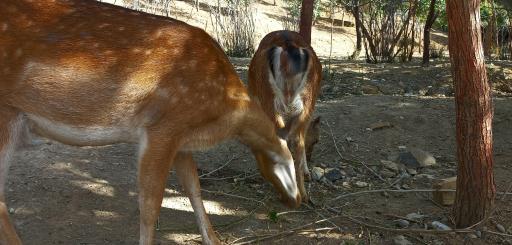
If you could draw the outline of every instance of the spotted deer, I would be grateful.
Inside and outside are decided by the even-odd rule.
[[[264,111],[272,120],[280,138],[287,141],[295,161],[295,168],[298,187],[301,195],[304,200],[308,199],[303,180],[311,178],[307,165],[305,139],[318,94],[322,75],[321,65],[313,49],[303,39],[298,33],[290,31],[276,31],[268,34],[263,38],[250,64],[248,86],[250,95],[262,105]],[[254,154],[260,166],[265,166],[271,160],[262,152],[255,150]]]
[[[256,101],[252,99],[219,45],[204,31],[173,19],[154,16],[90,0],[1,0],[0,5],[0,243],[11,245],[22,244],[8,216],[5,193],[10,158],[25,129],[67,144],[81,146],[96,146],[124,142],[139,143],[138,180],[140,219],[140,244],[152,244],[154,236],[154,224],[159,214],[168,172],[174,168],[179,180],[190,200],[205,244],[219,244],[202,203],[196,165],[192,157],[192,152],[209,148],[227,139],[235,138],[270,160],[259,167],[265,178],[272,183],[286,204],[292,207],[300,206],[301,198],[297,186],[291,154],[284,141],[278,138],[274,125]]]

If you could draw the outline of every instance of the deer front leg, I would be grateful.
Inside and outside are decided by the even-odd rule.
[[[162,140],[162,132],[149,132],[141,136],[139,170],[138,174],[139,194],[140,224],[140,245],[148,245],[153,244],[154,235],[155,231],[154,226],[160,212],[161,205],[163,198],[164,191],[170,169],[176,153],[177,143]]]
[[[203,244],[212,245],[221,244],[215,233],[209,220],[201,197],[199,177],[198,176],[196,163],[193,159],[192,154],[188,153],[178,153],[175,159],[174,164],[178,179],[190,201],[193,208],[197,223],[201,231]]]
[[[5,201],[5,189],[6,188],[10,157],[14,151],[16,144],[21,133],[21,130],[23,126],[23,120],[20,114],[12,109],[0,106],[0,244],[13,245],[22,244],[20,239],[16,233],[15,229],[8,216],[8,210]]]
[[[294,159],[295,165],[295,169],[298,187],[303,201],[308,201],[309,199],[308,194],[305,187],[305,180],[310,178],[310,173],[307,165],[305,145],[305,140],[303,131],[298,131],[296,136],[291,138],[290,146],[292,154]]]

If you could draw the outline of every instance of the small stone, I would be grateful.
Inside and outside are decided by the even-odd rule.
[[[9,208],[9,211],[7,211],[11,214],[12,214],[16,211],[15,210],[14,208]]]
[[[407,173],[409,173],[410,175],[414,175],[413,176],[417,174],[417,170],[412,168],[408,168],[406,169]]]
[[[420,167],[420,163],[419,163],[411,152],[401,152],[398,157],[398,162],[404,165],[408,168],[416,168]]]
[[[351,142],[353,142],[353,139],[350,137],[346,137],[346,141],[350,143]]]
[[[398,227],[402,228],[406,228],[409,227],[410,223],[409,221],[402,219],[397,219],[399,220],[395,220],[395,224],[396,223]]]
[[[467,238],[472,239],[476,239],[479,237],[474,233],[470,233],[466,235]]]
[[[403,184],[402,187],[402,189],[409,190],[407,189],[411,189],[411,187],[407,184]]]
[[[376,94],[380,94],[379,88],[377,86],[369,85],[362,85],[361,88],[362,92],[365,94],[375,95]]]
[[[409,213],[411,214],[407,214],[406,217],[407,219],[416,221],[420,221],[427,216],[425,215],[424,215],[416,213]]]
[[[356,187],[363,188],[368,186],[368,183],[361,181],[356,181],[354,184]]]
[[[351,188],[351,186],[349,182],[348,181],[344,181],[343,183],[342,181],[342,186],[345,188]]]
[[[479,238],[483,237],[482,236],[482,232],[479,230],[478,229],[475,233],[475,235]]]
[[[380,175],[385,178],[390,178],[395,176],[397,174],[387,169],[384,169],[380,171]]]
[[[413,243],[406,239],[405,236],[401,235],[399,235],[393,238],[393,240],[394,244],[397,245],[412,245]]]
[[[319,167],[313,167],[311,173],[314,180],[319,181],[324,177],[325,171],[325,170]]]
[[[343,178],[346,174],[347,173],[343,173],[341,170],[334,168],[326,168],[324,172],[324,177],[329,180],[329,181],[334,182]]]
[[[410,150],[410,152],[415,158],[422,168],[423,167],[427,167],[431,166],[436,165],[436,160],[433,155],[429,153],[420,149],[419,149],[414,148]]]
[[[448,226],[438,221],[433,221],[431,224],[434,229],[436,230],[447,231],[452,229]]]
[[[384,167],[395,172],[398,172],[399,171],[399,167],[398,166],[395,162],[384,160],[380,160],[381,163],[383,167]]]
[[[496,227],[499,232],[503,233],[507,233],[505,227],[504,226],[500,224],[496,224]]]

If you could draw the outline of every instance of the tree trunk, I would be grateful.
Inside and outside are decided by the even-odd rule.
[[[435,9],[436,0],[431,0],[428,14],[424,29],[423,40],[423,62],[422,60],[423,65],[428,66],[430,57],[430,32],[433,25],[434,24],[438,14]]]
[[[498,45],[497,30],[496,9],[495,10],[494,0],[487,0],[489,5],[491,6],[491,14],[487,28],[485,30],[484,48],[484,52],[485,56],[490,57],[494,54]]]
[[[353,6],[351,11],[353,15],[356,20],[355,22],[356,36],[356,45],[355,49],[353,53],[350,57],[350,59],[357,59],[359,56],[362,49],[362,39],[361,24],[359,10],[360,9],[359,4],[359,0],[353,0],[352,2]]]
[[[455,89],[457,151],[458,167],[457,189],[454,207],[454,212],[456,227],[461,228],[470,226],[482,220],[487,215],[494,202],[495,194],[495,185],[493,176],[492,137],[492,120],[493,114],[491,96],[491,89],[487,79],[480,27],[480,0],[446,0],[449,31],[449,47],[452,73]]]
[[[306,42],[310,45],[311,43],[311,36],[312,24],[313,18],[314,0],[303,0],[302,3],[300,22],[300,27],[299,32]]]
[[[416,31],[416,17],[417,13],[416,12],[416,8],[415,10],[412,22],[412,30],[410,48],[408,57],[408,61],[411,61],[413,57],[415,45]],[[420,1],[416,0],[415,3],[417,5],[420,3],[418,2]]]

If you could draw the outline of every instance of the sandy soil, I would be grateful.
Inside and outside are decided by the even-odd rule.
[[[392,244],[399,232],[365,227],[362,222],[398,230],[395,220],[411,213],[420,213],[427,216],[408,227],[419,229],[437,220],[452,227],[450,208],[434,204],[430,192],[394,192],[363,194],[348,196],[332,201],[335,197],[367,190],[390,189],[401,190],[430,188],[435,179],[454,176],[456,171],[454,128],[454,104],[448,60],[435,61],[430,68],[421,67],[417,61],[407,64],[389,64],[371,65],[358,61],[333,60],[326,74],[316,113],[322,117],[320,140],[314,151],[310,167],[337,168],[343,171],[342,178],[333,182],[311,181],[309,187],[315,207],[305,205],[293,211],[281,205],[271,187],[259,176],[254,159],[245,147],[235,142],[229,142],[205,153],[198,153],[195,157],[200,164],[200,174],[206,174],[224,165],[222,169],[201,179],[206,208],[220,238],[226,243],[256,239],[258,235],[273,235],[326,218],[333,218],[328,222],[323,222],[261,242],[261,244]],[[28,244],[136,244],[138,240],[138,217],[135,156],[136,146],[128,144],[99,147],[72,147],[51,141],[43,140],[17,151],[8,180],[7,199],[12,218],[23,241]],[[512,80],[512,62],[492,62],[488,69],[494,89],[495,117],[494,122],[495,172],[498,191],[508,192],[512,170],[512,100],[509,96]],[[175,176],[171,172],[161,214],[157,235],[157,244],[197,244],[199,237],[191,207],[178,185]],[[403,147],[421,149],[430,153],[437,159],[437,166],[418,168],[416,174],[381,179],[374,174],[382,171],[381,159],[395,161]],[[425,232],[405,234],[405,238],[416,244],[511,244],[510,237],[494,235],[485,232],[480,237],[471,238],[466,234],[437,234]],[[496,213],[477,230],[497,231],[496,224],[501,224],[511,235],[512,227],[512,212],[509,196],[498,199]],[[318,45],[318,52],[325,57],[327,32],[314,36],[314,45]],[[245,79],[249,59],[233,59],[236,68]],[[367,130],[375,122],[388,122],[392,127],[377,130]],[[262,3],[261,12],[275,7]],[[349,51],[337,48],[339,56],[345,56]],[[357,182],[366,182],[367,186],[357,188]],[[326,71],[328,61],[323,59]]]

